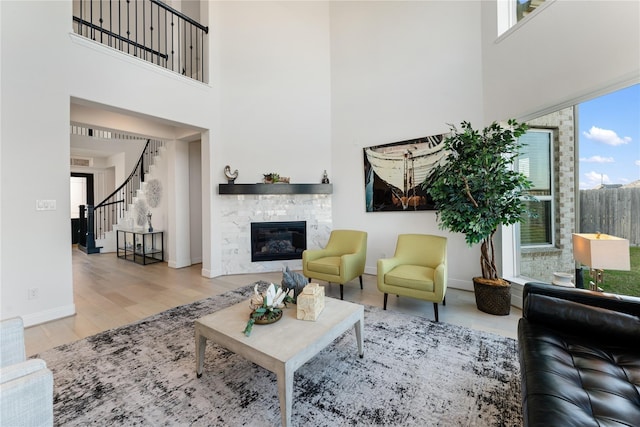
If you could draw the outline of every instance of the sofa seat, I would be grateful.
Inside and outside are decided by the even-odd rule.
[[[549,285],[526,284],[523,317],[519,322],[518,335],[521,371],[524,426],[640,426],[640,315],[640,299],[613,297],[585,290],[561,288]],[[616,299],[621,303],[616,311]]]

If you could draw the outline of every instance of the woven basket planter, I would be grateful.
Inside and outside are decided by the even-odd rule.
[[[477,308],[481,311],[495,315],[506,315],[510,314],[511,300],[511,283],[504,281],[508,284],[505,286],[501,286],[486,284],[473,278],[474,289]]]

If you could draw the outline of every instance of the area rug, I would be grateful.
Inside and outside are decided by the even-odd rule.
[[[293,426],[522,426],[517,345],[515,340],[387,310],[366,306],[364,335],[365,357],[358,358],[355,334],[350,330],[296,371],[294,381]],[[237,290],[169,310],[135,323],[44,352],[36,356],[44,359],[54,375],[54,416],[56,425],[146,426],[280,426],[280,413],[276,378],[274,374],[216,345],[207,344],[203,377],[197,379],[195,370],[194,319],[248,298],[253,289],[251,285]],[[253,327],[277,327],[277,324]],[[288,345],[284,341],[273,345]]]

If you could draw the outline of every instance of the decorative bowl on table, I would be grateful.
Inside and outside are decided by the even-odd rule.
[[[256,315],[255,311],[251,312],[251,316],[254,320],[254,324],[269,324],[274,323],[281,319],[283,315],[282,309],[273,309],[272,311],[268,311],[261,315],[257,313],[257,317],[253,317]]]
[[[250,300],[249,305],[252,311],[246,326],[243,332],[246,336],[250,336],[254,324],[269,324],[274,323],[281,319],[283,314],[282,310],[288,302],[293,302],[293,298],[289,295],[293,290],[284,290],[271,282],[265,292],[259,292],[258,288],[260,284],[256,284],[254,288],[254,294]]]

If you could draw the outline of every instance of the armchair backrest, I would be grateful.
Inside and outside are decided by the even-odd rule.
[[[403,259],[406,264],[426,266],[434,268],[441,264],[446,264],[447,254],[447,239],[441,236],[418,234],[399,234],[396,249],[394,257]]]
[[[331,251],[332,253],[345,254],[357,253],[366,250],[367,240],[367,233],[362,231],[354,230],[333,230],[330,235],[329,240],[327,244],[326,249]]]

